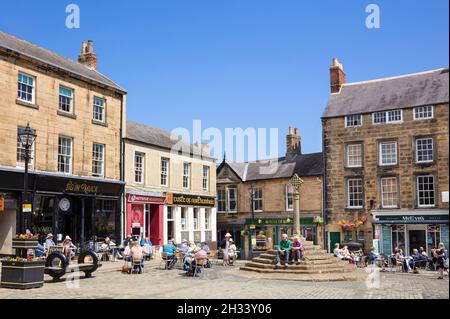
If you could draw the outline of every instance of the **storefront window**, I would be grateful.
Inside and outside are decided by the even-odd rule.
[[[205,229],[207,230],[211,229],[211,222],[210,224],[211,213],[210,209],[205,209]]]
[[[187,208],[183,207],[181,209],[181,230],[187,230],[188,225],[187,216]]]
[[[441,240],[441,230],[439,225],[428,225],[427,230],[427,248],[426,246],[427,253],[430,253],[432,248],[437,248]]]
[[[98,239],[103,239],[106,237],[115,238],[115,202],[111,200],[96,200],[96,208],[95,233]]]
[[[34,198],[35,199],[34,204],[34,210],[32,216],[32,233],[35,234],[40,233],[45,239],[45,235],[49,233],[56,233],[53,229],[53,220],[54,204],[55,202],[54,197],[49,197],[36,195]]]
[[[193,215],[193,224],[194,230],[196,230],[200,228],[199,221],[199,210],[198,208],[194,208]]]
[[[351,231],[344,231],[344,242],[347,243],[352,241],[353,239],[353,232]]]
[[[404,253],[405,251],[405,231],[406,229],[404,225],[396,225],[392,226],[392,245],[393,249],[397,248],[402,249]]]
[[[254,250],[266,250],[267,248],[267,239],[266,232],[265,228],[256,228],[256,249]]]

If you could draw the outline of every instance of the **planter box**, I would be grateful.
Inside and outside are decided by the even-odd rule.
[[[35,239],[19,239],[15,238],[13,239],[12,240],[12,248],[17,249],[36,249],[38,245],[38,241]]]
[[[44,276],[45,260],[40,261],[23,262],[17,261],[2,261],[0,287],[5,288],[19,289],[23,289],[38,288],[43,286],[44,282]]]

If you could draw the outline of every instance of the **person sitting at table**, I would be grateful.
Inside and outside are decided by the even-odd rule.
[[[168,267],[169,270],[173,268],[175,265],[177,261],[177,257],[175,255],[176,251],[177,253],[177,248],[172,241],[173,240],[169,240],[167,244],[163,245],[162,250],[162,252],[166,254],[167,255],[167,259],[169,263],[167,267]]]
[[[297,265],[300,263],[300,259],[303,259],[304,250],[304,246],[303,242],[297,234],[296,236],[294,236],[292,244],[292,252],[291,257],[292,261],[296,263]]]
[[[402,264],[402,270],[403,272],[407,272],[411,270],[409,260],[411,258],[406,257],[404,254],[402,249],[398,249],[397,253],[395,255],[396,260]]]
[[[206,241],[205,241],[201,243],[201,249],[205,251],[206,253],[210,252],[210,249]]]
[[[188,248],[189,248],[188,243],[189,242],[185,239],[183,239],[180,246],[180,251],[185,252],[187,252]]]
[[[426,262],[422,257],[423,256],[419,253],[418,249],[413,249],[413,253],[411,254],[411,258],[409,261],[409,267],[411,270],[412,268],[414,273],[419,273],[418,268],[419,266],[420,268],[420,264]]]
[[[186,275],[194,275],[194,272],[197,258],[198,259],[206,259],[207,257],[206,252],[200,248],[199,247],[195,247],[193,251],[186,256],[184,260],[184,267],[183,267],[186,272]]]
[[[381,272],[382,271],[386,271],[385,268],[387,263],[384,257],[380,254],[376,252],[376,247],[374,246],[370,248],[372,249],[371,250],[369,254],[369,258],[372,262],[372,264],[376,265],[382,268]]]
[[[132,271],[137,271],[140,275],[142,272],[142,261],[144,257],[144,253],[143,249],[138,241],[134,241],[130,250],[130,258],[133,262],[134,267],[133,267]]]
[[[55,246],[55,243],[53,239],[54,238],[52,233],[48,233],[46,237],[45,243],[44,246],[45,252],[48,252],[50,246]]]
[[[64,240],[62,246],[63,244],[64,250],[63,248],[64,253],[68,260],[69,262],[71,259],[75,254],[75,252],[74,252],[77,248],[73,243],[71,238],[67,235]]]

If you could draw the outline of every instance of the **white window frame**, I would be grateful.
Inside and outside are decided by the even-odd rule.
[[[227,196],[226,209],[228,213],[235,213],[237,212],[238,200],[238,192],[237,187],[231,187],[227,188],[227,193],[226,191]],[[233,210],[231,210],[231,206],[230,202],[231,202],[230,190],[233,190],[234,196],[233,200],[235,203],[235,209]]]
[[[104,177],[105,175],[105,145],[103,144],[97,143],[93,143],[92,152],[92,176],[97,177]],[[96,158],[96,153],[98,156],[99,152],[95,150],[96,146],[101,148],[101,158],[97,157]],[[94,167],[98,167],[101,169],[101,173],[94,173]],[[97,162],[101,164],[98,166]]]
[[[435,177],[433,174],[429,174],[427,175],[420,175],[416,176],[416,190],[417,202],[417,206],[421,208],[426,208],[435,207],[436,205],[436,184]],[[420,178],[424,178],[425,177],[432,178],[433,180],[433,184],[432,182],[433,188],[433,192],[434,196],[432,197],[433,199],[433,204],[420,204],[420,199],[419,180]]]
[[[389,124],[402,123],[403,121],[403,110],[401,109],[396,109],[394,110],[383,111],[373,112],[372,115],[372,124],[375,125]],[[393,112],[400,112],[400,119],[398,120],[390,120],[389,117],[390,113],[392,113]],[[376,114],[384,114],[384,121],[382,122],[375,122]]]
[[[381,203],[382,208],[398,208],[398,199],[399,194],[398,189],[398,181],[397,177],[391,176],[389,177],[382,177],[380,180]],[[394,180],[395,191],[396,196],[395,194],[394,202],[397,204],[391,205],[385,205],[385,197],[384,186],[383,182],[387,180]],[[390,190],[389,194],[393,194],[394,192]]]
[[[263,189],[261,187],[257,187],[255,190],[255,193],[252,204],[254,212],[263,212]],[[261,209],[256,209],[255,206],[255,202],[256,202],[259,201],[261,202]],[[259,192],[261,195],[262,196],[258,197],[256,197],[256,193],[259,196]]]
[[[161,157],[161,162],[160,160],[161,166],[160,181],[160,185],[163,186],[168,186],[169,184],[169,177],[170,163],[170,159],[165,157]],[[165,179],[165,183],[163,183],[163,179]],[[164,164],[165,162],[165,170],[164,167],[163,162]]]
[[[209,166],[203,165],[202,172],[202,187],[203,191],[209,191],[209,173],[210,169]],[[205,173],[206,171],[206,175]]]
[[[425,105],[427,106],[422,106],[414,107],[413,110],[413,120],[422,120],[433,119],[434,117],[434,106],[432,105]],[[416,111],[420,111],[417,113],[424,115],[429,113],[424,109],[430,108],[431,110],[431,116],[424,116],[418,117],[416,113]]]
[[[294,209],[294,200],[293,193],[290,185],[285,185],[285,205],[286,211],[293,211]],[[289,197],[293,198],[292,199],[292,206],[293,207],[289,208]]]
[[[24,94],[29,94],[29,93],[22,90],[17,89],[17,99],[26,103],[35,104],[36,98],[35,99],[36,89],[36,77],[25,73],[23,72],[19,72],[18,74],[17,83],[24,86],[29,87],[31,87],[31,101],[27,100],[28,99],[23,99],[21,95],[20,96],[18,91],[26,93]],[[22,81],[20,81],[20,76],[28,78],[32,80],[32,85],[29,84]]]
[[[359,127],[363,125],[363,115],[361,114],[353,114],[349,115],[346,115],[344,121],[345,119],[345,128],[348,128]],[[360,124],[358,125],[348,125],[348,121],[350,117],[354,117],[355,116],[359,116],[360,118]]]
[[[133,168],[134,178],[134,182],[138,184],[143,184],[145,179],[145,153],[135,151],[134,154],[134,164]],[[138,167],[137,162],[137,157],[140,157],[141,159],[140,167]],[[136,174],[139,174],[141,180],[139,182],[136,177],[139,176]]]
[[[106,99],[96,96],[94,96],[93,99],[93,120],[97,122],[104,123],[106,122]],[[103,101],[102,105],[96,103],[97,100]],[[97,111],[96,108],[97,106],[100,111],[101,109],[101,112]],[[97,118],[100,117],[99,114],[101,115],[101,119]]]
[[[211,209],[207,208],[206,207],[204,211],[205,221],[205,230],[212,230],[211,224]]]
[[[58,110],[61,112],[68,114],[74,114],[74,90],[71,88],[61,85],[60,84],[58,91],[58,99],[59,97],[58,104]],[[69,111],[63,110],[61,107],[61,97],[65,97],[65,98],[69,99]],[[66,95],[61,93],[61,89],[69,90],[71,93],[70,97]]]
[[[57,171],[64,174],[72,174],[73,154],[73,138],[65,136],[58,136],[58,154]],[[67,154],[60,152],[60,150],[62,146],[61,141],[63,140],[70,141],[70,146],[69,151],[70,149],[70,154]],[[62,164],[62,161],[60,161],[61,156],[68,160],[68,165],[66,162],[67,168],[68,166],[68,171],[65,170],[63,171],[60,170],[60,164]],[[66,146],[63,147],[67,148]]]
[[[226,212],[227,208],[227,190],[225,189],[218,189],[217,192],[217,212],[222,213]],[[220,206],[219,203],[221,203],[222,201],[224,205],[223,206],[224,209],[222,210],[220,210]],[[222,199],[219,195],[220,192],[223,196],[223,198]]]
[[[362,178],[348,178],[347,181],[347,208],[352,208],[358,209],[363,208],[364,202],[364,183]],[[353,181],[360,181],[361,183],[361,190],[360,195],[361,193],[361,199],[362,205],[352,206],[350,204],[350,182]]]
[[[190,189],[191,183],[191,163],[189,162],[183,162],[183,180],[182,178],[183,185],[182,185],[184,189]],[[187,170],[185,169],[188,168]]]
[[[416,163],[430,163],[434,162],[435,155],[434,152],[434,139],[431,137],[422,137],[420,138],[416,138],[415,141],[415,159]],[[430,160],[423,160],[419,161],[419,157],[418,142],[422,140],[431,140],[431,144],[432,148],[431,147],[432,153],[432,159]]]
[[[397,141],[381,141],[383,142],[379,142],[379,161],[378,161],[380,166],[393,166],[398,164],[398,145]],[[394,144],[395,146],[395,163],[383,163],[383,149],[382,145],[384,145],[385,144]]]
[[[363,145],[360,143],[354,143],[350,144],[347,144],[345,148],[346,154],[346,167],[351,168],[359,168],[363,166]],[[360,152],[360,164],[358,165],[350,165],[349,160],[349,148],[352,147],[356,147],[354,146],[359,146]]]

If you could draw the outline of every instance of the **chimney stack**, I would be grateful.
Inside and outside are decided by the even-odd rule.
[[[286,137],[286,159],[289,160],[296,156],[301,154],[301,137],[300,139],[298,128],[294,128],[294,133],[292,127],[289,127],[289,133]]]
[[[81,53],[78,57],[78,62],[90,68],[95,70],[97,66],[97,58],[93,48],[93,42],[94,41],[91,40],[87,41],[83,41],[82,44],[82,49]]]
[[[336,58],[333,58],[332,64],[330,68],[330,81],[331,93],[339,93],[342,86],[342,85],[346,83],[346,75],[343,70],[343,66],[341,62]]]

